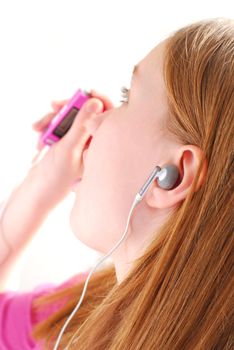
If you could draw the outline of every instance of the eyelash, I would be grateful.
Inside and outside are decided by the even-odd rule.
[[[122,98],[124,99],[119,101],[122,102],[128,103],[129,101],[129,95],[130,89],[129,89],[124,86],[121,88]]]

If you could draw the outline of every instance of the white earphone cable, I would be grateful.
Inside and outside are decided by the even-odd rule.
[[[121,243],[125,237],[127,232],[128,232],[128,228],[132,212],[136,205],[141,201],[142,197],[138,192],[134,200],[128,216],[126,228],[124,233],[122,237],[117,244],[113,247],[111,251],[106,255],[93,267],[88,276],[85,283],[81,297],[77,305],[69,317],[66,321],[63,327],[60,332],[53,350],[57,350],[60,341],[64,331],[66,328],[68,324],[76,312],[79,308],[83,300],[87,287],[89,280],[92,274],[101,263],[112,254],[113,251],[118,248],[118,247]],[[72,340],[73,340],[74,336],[73,336],[65,350],[67,350],[69,345],[70,345]]]
[[[114,250],[116,250],[121,243],[125,237],[128,231],[128,228],[132,212],[135,207],[142,199],[150,185],[160,174],[164,174],[163,175],[164,178],[166,174],[167,176],[167,170],[166,173],[159,166],[155,166],[153,170],[148,178],[135,197],[128,216],[127,223],[123,236],[111,250],[108,254],[103,257],[92,269],[89,273],[85,283],[81,297],[77,305],[69,317],[66,321],[60,332],[53,350],[57,350],[60,341],[64,331],[66,328],[68,324],[76,312],[79,308],[83,300],[87,287],[90,278],[92,274],[101,263],[112,254]],[[77,332],[73,335],[73,336],[65,350],[68,350],[68,347],[71,343],[74,337]]]

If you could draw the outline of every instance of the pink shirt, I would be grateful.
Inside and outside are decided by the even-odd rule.
[[[40,350],[43,348],[32,338],[31,334],[32,328],[36,323],[45,319],[50,315],[61,307],[65,303],[64,299],[60,302],[48,307],[42,314],[42,312],[32,315],[32,305],[33,299],[41,295],[49,293],[83,280],[86,280],[89,272],[83,272],[70,278],[61,284],[57,285],[50,283],[40,285],[29,292],[22,292],[8,291],[0,294],[0,350]]]
[[[42,350],[42,344],[39,344],[32,338],[31,333],[33,326],[37,323],[45,319],[54,312],[64,305],[66,301],[64,299],[58,303],[50,306],[42,313],[32,314],[32,305],[33,299],[42,295],[53,292],[67,286],[72,285],[72,284],[86,279],[90,271],[86,271],[77,275],[73,276],[58,286],[52,283],[41,284],[29,292],[21,292],[9,291],[0,293],[0,350]],[[8,199],[8,198],[6,198],[0,202],[0,218]]]

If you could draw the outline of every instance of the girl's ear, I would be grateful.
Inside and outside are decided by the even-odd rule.
[[[203,155],[203,151],[199,147],[195,145],[182,145],[178,150],[177,162],[168,159],[167,164],[170,163],[175,164],[178,168],[180,175],[180,180],[175,188],[168,190],[161,189],[158,184],[156,179],[145,195],[145,199],[148,205],[155,208],[162,209],[169,208],[175,206],[185,199],[191,187],[193,181],[197,173],[199,165],[201,161]],[[207,171],[207,160],[205,159],[195,190],[195,192],[199,190],[205,179]]]

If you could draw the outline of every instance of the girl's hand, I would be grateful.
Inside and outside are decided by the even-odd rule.
[[[106,116],[103,112],[114,107],[113,103],[105,96],[91,89],[91,98],[84,103],[73,123],[71,127],[68,131],[58,142],[46,147],[39,142],[39,136],[37,147],[38,153],[32,162],[32,170],[36,174],[39,192],[41,196],[44,196],[54,204],[63,199],[71,190],[71,186],[81,178],[83,174],[83,151],[88,148],[93,132]],[[57,113],[68,101],[68,99],[51,103],[55,112],[50,112],[37,122],[33,124],[33,128],[39,132],[44,132],[53,118]],[[96,112],[87,111],[87,107],[92,104],[96,104],[98,108]],[[48,151],[41,157],[44,149]]]
[[[42,133],[46,130],[52,120],[58,112],[62,109],[64,105],[68,103],[69,99],[63,99],[65,100],[56,101],[52,101],[51,104],[53,111],[47,114],[39,120],[35,122],[32,126],[35,131]],[[98,98],[103,102],[104,106],[104,111],[107,110],[112,109],[114,106],[110,99],[106,96],[102,94],[97,91],[92,89],[90,93],[91,97]],[[39,151],[33,159],[32,162],[33,164],[39,155],[40,151],[46,146],[40,143],[40,138],[39,136],[36,148]]]

